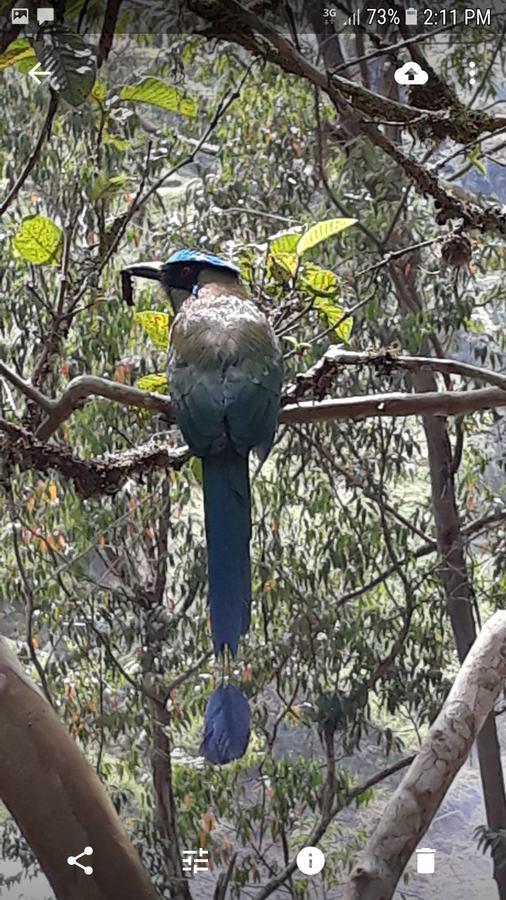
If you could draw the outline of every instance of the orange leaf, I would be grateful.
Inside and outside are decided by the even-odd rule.
[[[243,670],[242,677],[243,682],[247,682],[251,681],[252,677],[252,668],[251,664],[247,664],[244,668]]]
[[[50,482],[49,487],[49,493],[50,503],[54,506],[57,502],[57,486],[55,482]]]

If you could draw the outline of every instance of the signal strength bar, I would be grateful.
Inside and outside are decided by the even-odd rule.
[[[345,26],[359,26],[360,24],[360,10],[358,10],[345,22]]]

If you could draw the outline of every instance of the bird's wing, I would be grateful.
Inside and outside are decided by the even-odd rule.
[[[226,433],[224,420],[223,395],[223,377],[221,372],[202,371],[195,365],[169,362],[169,379],[171,394],[175,407],[177,422],[192,452],[197,456],[202,457],[211,452],[219,452],[226,445]]]
[[[230,437],[237,450],[260,448],[263,456],[267,454],[272,444],[277,421],[282,377],[282,355],[276,339],[269,325],[264,319],[255,329],[250,327],[244,341],[237,340],[241,351],[237,364],[227,370],[224,387],[227,428]]]

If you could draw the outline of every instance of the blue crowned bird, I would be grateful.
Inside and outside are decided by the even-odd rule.
[[[169,385],[178,424],[191,451],[202,460],[211,624],[215,654],[223,654],[227,648],[235,656],[240,638],[249,628],[251,600],[250,544],[251,532],[251,507],[248,462],[250,452],[255,448],[261,460],[265,459],[272,445],[278,416],[282,375],[282,356],[279,343],[265,316],[248,297],[236,266],[210,253],[185,249],[173,253],[165,263],[140,263],[124,269],[127,286],[131,275],[157,279],[164,286],[176,313],[171,332],[168,363]],[[213,722],[221,721],[226,732],[234,727],[232,720],[244,718],[244,709],[229,709],[235,689],[228,686],[218,690],[214,697]],[[204,743],[218,742],[207,756],[219,762],[234,748],[219,746],[219,735],[208,735],[208,714]]]

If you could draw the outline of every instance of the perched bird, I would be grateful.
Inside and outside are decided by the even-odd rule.
[[[272,445],[278,416],[282,375],[282,355],[279,343],[265,316],[248,297],[236,266],[212,254],[191,250],[181,250],[172,254],[166,263],[140,263],[124,269],[124,280],[135,274],[161,281],[177,314],[171,330],[168,367],[169,385],[178,424],[192,452],[202,460],[212,636],[215,654],[223,654],[227,648],[235,656],[240,638],[249,628],[251,599],[250,543],[251,533],[251,509],[248,458],[253,448],[264,460]],[[227,705],[238,702],[234,692],[223,689],[206,715],[206,736],[213,736],[212,761],[219,761],[212,719],[220,706],[220,723],[228,723]],[[223,756],[227,756],[243,743],[239,739],[224,747]]]

